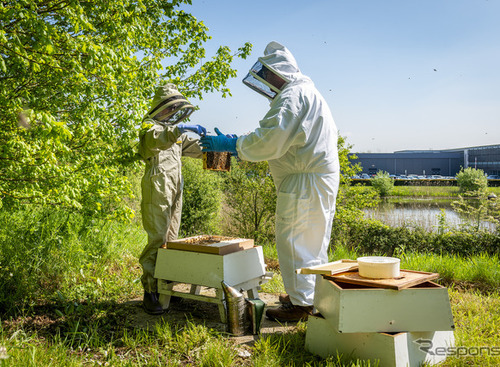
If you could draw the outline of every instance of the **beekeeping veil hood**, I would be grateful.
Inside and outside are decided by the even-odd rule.
[[[185,97],[179,92],[174,84],[168,83],[168,84],[158,87],[155,92],[151,106],[146,117],[148,117],[163,123],[171,125],[174,125],[189,117],[192,112],[194,111],[195,107],[189,103]]]
[[[250,70],[246,77],[243,79],[243,83],[259,93],[272,100],[284,87],[288,83],[297,78],[300,74],[300,70],[294,57],[288,49],[277,42],[271,41],[267,46],[264,52],[264,56],[258,58],[258,60]],[[280,77],[285,83],[276,84],[275,80],[279,80]],[[278,78],[270,76],[269,73],[275,74]]]

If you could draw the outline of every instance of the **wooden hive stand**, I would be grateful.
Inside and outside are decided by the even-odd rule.
[[[184,239],[167,243],[167,248],[159,248],[154,276],[158,279],[158,291],[160,295],[160,302],[164,309],[168,309],[171,296],[175,296],[188,299],[214,303],[218,305],[221,321],[226,323],[227,321],[222,281],[240,291],[247,293],[248,298],[257,299],[259,287],[270,279],[270,273],[266,273],[263,254],[261,246],[254,246],[253,240],[239,239],[225,239],[213,246],[205,246],[201,249],[199,245],[193,245],[192,249],[188,248],[189,242]],[[180,283],[188,285],[189,290],[180,290],[175,286]],[[232,252],[226,253],[228,247],[233,248]],[[214,248],[218,248],[217,252]]]

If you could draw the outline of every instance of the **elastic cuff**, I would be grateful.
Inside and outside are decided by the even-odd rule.
[[[174,128],[174,132],[178,133],[176,134],[176,138],[179,138],[184,132],[179,126],[175,126]]]

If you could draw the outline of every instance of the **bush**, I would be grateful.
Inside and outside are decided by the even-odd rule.
[[[462,168],[461,170],[456,176],[457,185],[459,186],[459,190],[463,193],[468,193],[474,195],[486,191],[488,182],[483,170],[472,168],[471,167],[464,169]]]
[[[391,256],[400,252],[415,252],[440,254],[444,253],[465,256],[480,254],[498,254],[500,250],[500,233],[492,233],[484,231],[469,230],[455,230],[442,233],[429,232],[422,228],[411,229],[406,227],[391,227],[375,220],[357,220],[347,223],[343,226],[335,225],[332,237],[332,246],[338,245],[345,246],[360,253],[374,255],[384,255]]]
[[[223,179],[218,173],[207,171],[203,169],[201,160],[182,157],[182,171],[184,179],[183,202],[183,206],[180,232],[179,236],[183,237],[202,234],[214,234],[218,232],[222,199],[222,188]]]
[[[257,241],[272,241],[274,237],[274,218],[276,203],[276,189],[269,171],[269,167],[267,162],[249,162],[241,161],[234,165],[225,182],[225,204],[228,210],[227,212],[226,225],[228,231],[242,237],[255,239]],[[235,159],[232,163],[236,163]]]
[[[394,186],[394,180],[390,178],[389,173],[382,171],[378,171],[376,175],[370,181],[373,188],[378,192],[380,196],[387,196],[392,190]]]

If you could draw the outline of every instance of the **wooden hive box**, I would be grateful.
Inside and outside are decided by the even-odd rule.
[[[223,256],[214,254],[179,250],[167,248],[160,248],[158,252],[155,270],[155,278],[178,282],[193,284],[216,288],[220,288],[223,280],[229,285],[234,286],[242,284],[253,279],[258,279],[262,277],[266,274],[263,252],[261,246],[255,246],[246,250],[233,252]]]
[[[428,281],[402,290],[370,287],[363,285],[344,283],[332,277],[318,275],[316,281],[314,303],[315,308],[336,331],[343,333],[390,332],[399,332],[448,331],[454,329],[454,323],[447,289],[435,283]]]
[[[323,358],[340,355],[345,359],[358,359],[369,360],[375,365],[378,360],[379,366],[388,367],[416,367],[426,363],[426,365],[434,365],[446,359],[448,349],[454,346],[455,341],[453,331],[402,332],[396,333],[341,333],[335,330],[329,322],[319,314],[308,317],[305,344],[305,349],[310,352]]]

